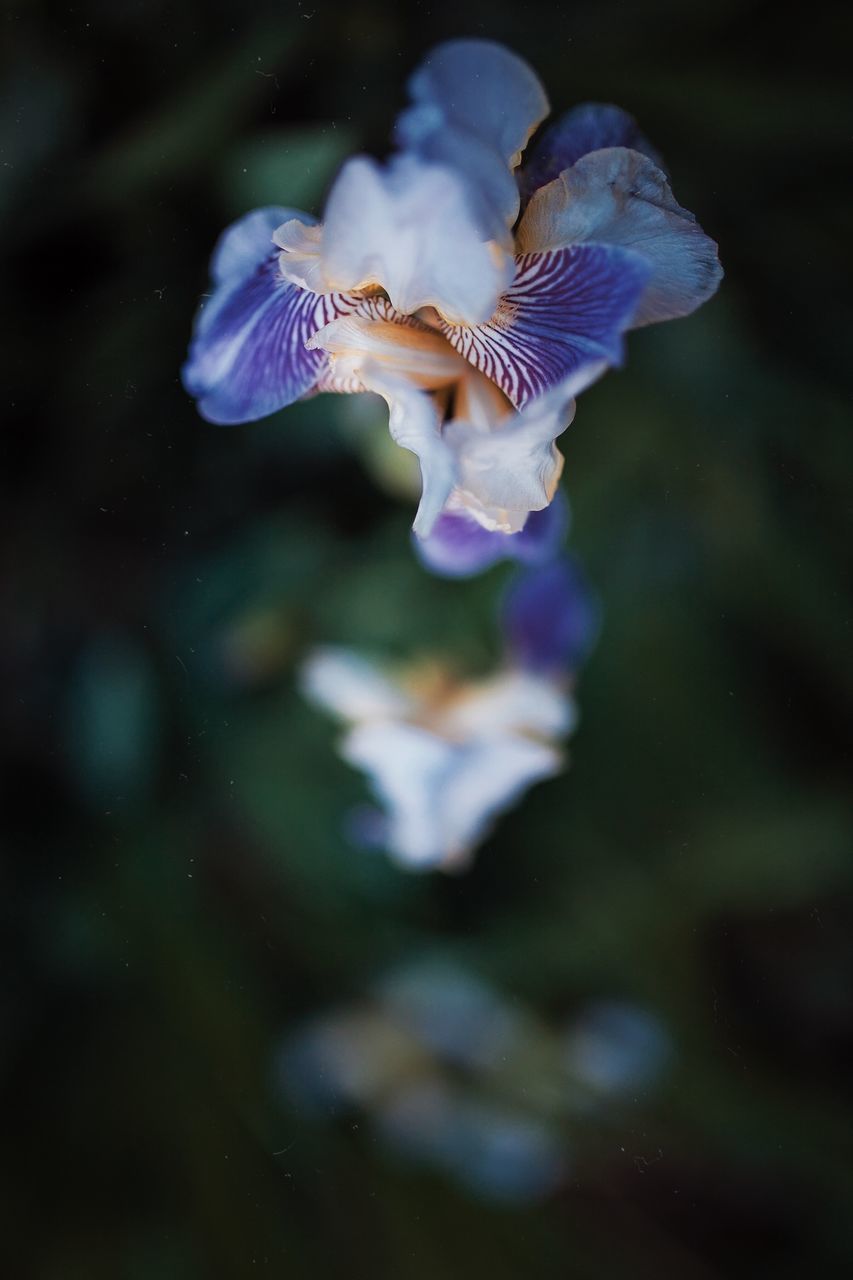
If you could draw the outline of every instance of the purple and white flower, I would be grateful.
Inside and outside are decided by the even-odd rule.
[[[314,391],[373,392],[388,402],[391,437],[418,457],[424,488],[414,526],[417,537],[442,544],[427,560],[455,572],[454,547],[466,573],[507,553],[506,543],[478,535],[518,536],[555,495],[563,461],[554,442],[572,420],[575,396],[623,356],[623,332],[632,327],[688,314],[713,294],[722,278],[714,244],[674,198],[659,162],[632,119],[615,107],[590,105],[575,109],[548,130],[522,169],[521,152],[549,109],[544,91],[532,69],[505,48],[487,41],[458,40],[436,48],[410,81],[411,104],[397,124],[398,151],[385,166],[363,156],[346,162],[330,191],[322,224],[303,213],[279,207],[256,210],[225,231],[213,257],[213,293],[198,317],[183,380],[205,418],[218,423],[239,423],[265,416]]]
[[[572,676],[591,643],[596,620],[580,573],[566,560],[524,572],[505,598],[502,618],[508,654],[503,668],[487,679],[463,680],[438,663],[413,667],[394,675],[348,649],[318,650],[304,666],[303,688],[309,698],[348,725],[339,749],[344,760],[368,774],[373,792],[384,812],[381,842],[395,862],[410,869],[457,869],[465,866],[490,829],[494,818],[512,806],[532,784],[557,774],[564,764],[560,745],[573,730],[577,717],[572,695]]]

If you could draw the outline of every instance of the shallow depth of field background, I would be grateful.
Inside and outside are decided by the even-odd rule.
[[[245,1276],[619,1280],[836,1276],[853,1265],[853,861],[849,807],[851,701],[849,232],[851,107],[845,6],[818,5],[795,17],[767,4],[686,5],[679,0],[390,4],[45,1],[7,7],[0,185],[4,435],[2,814],[8,830],[0,863],[0,1069],[3,1081],[2,1251],[16,1280],[215,1280]],[[348,841],[344,824],[366,789],[333,755],[335,728],[295,693],[294,670],[311,643],[342,642],[394,657],[445,651],[466,671],[485,671],[498,650],[491,616],[506,570],[464,584],[430,579],[414,562],[407,535],[413,506],[381,481],[381,409],[323,396],[258,425],[220,430],[199,420],[177,377],[212,243],[225,223],[259,203],[319,209],[334,169],[350,150],[384,151],[408,73],[432,43],[459,33],[505,39],[539,69],[557,112],[588,98],[628,107],[668,160],[677,196],[719,241],[727,276],[720,295],[694,318],[633,335],[626,368],[586,394],[563,444],[576,550],[602,600],[604,631],[579,685],[582,718],[568,775],[539,787],[500,826],[466,877],[410,877]],[[308,1019],[363,998],[379,978],[425,956],[461,966],[554,1035],[600,1000],[639,1010],[670,1044],[669,1058],[649,1080],[548,1121],[567,1163],[561,1186],[524,1204],[396,1151],[367,1111],[302,1100],[282,1084],[282,1053]],[[534,1066],[513,1085],[515,1109],[537,1105]]]

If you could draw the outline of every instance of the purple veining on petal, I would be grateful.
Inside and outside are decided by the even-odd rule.
[[[652,269],[638,253],[608,245],[588,244],[519,256],[516,276],[492,320],[480,326],[456,326],[443,322],[441,328],[455,349],[497,384],[518,408],[586,366],[621,363],[624,331],[630,324]]]
[[[292,211],[275,207],[254,211],[228,229],[221,238],[211,263],[215,290],[199,311],[187,361],[182,372],[184,387],[198,400],[199,413],[214,424],[234,424],[260,419],[293,402],[312,388],[328,359],[323,351],[306,351],[305,342],[318,328],[353,305],[342,294],[321,297],[284,281],[279,274],[278,253],[271,241],[272,232]]]
[[[598,632],[599,614],[583,573],[573,558],[565,557],[558,561],[525,571],[512,583],[503,603],[502,625],[510,658],[517,665],[540,674],[555,675],[575,671],[591,649]]]
[[[434,573],[446,577],[463,578],[473,576],[506,559],[529,565],[543,564],[555,555],[565,536],[568,525],[568,503],[559,491],[551,504],[540,511],[531,512],[522,531],[513,534],[487,530],[465,512],[447,512],[440,516],[429,536],[423,539],[412,538],[416,553],[424,565]]]
[[[649,142],[631,115],[613,104],[585,103],[573,108],[548,127],[534,146],[519,175],[519,180],[523,197],[527,198],[536,190],[552,180],[582,157],[592,151],[612,147],[625,147],[645,154],[661,169],[665,171],[661,156]]]

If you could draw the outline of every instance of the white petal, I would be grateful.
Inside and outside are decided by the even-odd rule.
[[[453,455],[441,437],[442,403],[425,388],[438,389],[466,373],[466,364],[441,336],[417,322],[402,325],[384,320],[354,316],[351,324],[329,323],[306,344],[330,352],[333,367],[327,390],[366,390],[381,395],[389,407],[389,432],[397,444],[415,454],[419,460],[423,493],[413,527],[418,536],[427,536],[443,508],[455,483],[456,469]]]
[[[441,408],[434,396],[413,386],[405,377],[388,373],[378,363],[366,362],[361,371],[366,388],[380,394],[389,406],[389,431],[395,442],[416,455],[420,465],[423,490],[412,530],[420,537],[427,536],[441,513],[456,481],[457,473],[454,456],[441,435]]]
[[[388,851],[405,865],[423,867],[459,864],[486,834],[493,816],[511,806],[530,784],[560,771],[560,756],[554,749],[528,739],[511,737],[458,747],[413,724],[373,724],[356,726],[347,736],[341,751],[346,761],[368,772],[375,794],[388,812]]]
[[[495,678],[470,687],[466,694],[449,704],[441,719],[442,731],[453,737],[469,740],[475,738],[494,738],[510,733],[528,733],[547,739],[565,736],[572,730],[576,717],[571,698],[552,681],[522,672],[509,672]]]
[[[347,289],[384,288],[396,310],[409,314],[431,304],[447,319],[461,323],[477,323],[489,319],[515,270],[511,255],[491,241],[485,240],[473,221],[464,181],[446,167],[421,162],[412,156],[400,156],[384,170],[370,158],[358,157],[345,164],[330,194],[319,247],[321,273],[311,264],[309,276],[304,263],[313,251],[309,235],[287,223],[277,234],[277,242],[284,248],[282,270],[291,277],[310,278],[312,288],[339,292],[341,281],[348,281]]]
[[[513,806],[534,782],[556,775],[561,769],[561,754],[551,747],[522,737],[507,737],[492,741],[482,741],[465,749],[456,759],[452,775],[442,793],[440,802],[445,848],[444,866],[464,863],[466,856],[485,838],[495,817]]]
[[[330,292],[325,285],[325,273],[321,253],[323,229],[319,224],[309,225],[297,217],[279,225],[272,236],[274,244],[282,250],[279,256],[279,266],[282,276],[292,283],[316,293]]]
[[[345,760],[369,773],[374,792],[388,815],[388,851],[404,864],[423,867],[435,865],[442,861],[447,852],[440,807],[441,796],[455,764],[459,749],[418,726],[402,723],[357,725],[345,738],[341,751]]]
[[[401,689],[384,676],[373,664],[348,650],[329,647],[315,651],[304,665],[301,674],[303,692],[315,703],[344,720],[351,721],[392,719],[409,715],[415,710],[414,705]]]
[[[689,314],[714,293],[722,277],[714,242],[707,237],[692,215],[676,202],[663,172],[646,156],[630,149],[615,147],[589,153],[533,195],[518,228],[516,240],[519,253],[539,252],[588,241],[617,245],[635,250],[649,260],[654,271],[643,294],[633,322],[635,326]]]
[[[574,414],[574,396],[591,382],[591,375],[603,372],[604,362],[600,366],[588,367],[532,401],[522,410],[491,425],[453,421],[444,428],[443,438],[456,460],[457,480],[451,507],[465,507],[484,527],[517,533],[531,511],[540,510],[549,505],[557,488],[563,460],[554,442],[570,423]]]

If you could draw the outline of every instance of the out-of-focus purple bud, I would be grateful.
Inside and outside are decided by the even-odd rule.
[[[563,558],[556,562],[526,571],[516,578],[507,592],[502,611],[502,623],[510,659],[516,665],[541,675],[558,675],[575,671],[593,646],[599,627],[599,612],[582,571],[572,559]]]
[[[560,491],[551,503],[542,510],[531,512],[523,528],[517,534],[486,529],[466,512],[447,512],[441,515],[427,538],[412,538],[415,551],[422,563],[433,572],[446,577],[463,578],[473,576],[504,560],[515,560],[521,564],[536,565],[546,563],[555,556],[566,534],[569,521],[567,500]]]
[[[672,1053],[670,1036],[656,1017],[638,1006],[617,1001],[603,1001],[589,1006],[571,1028],[565,1040],[565,1064],[573,1076],[598,1091],[613,1094],[649,1087],[659,1077]]]

